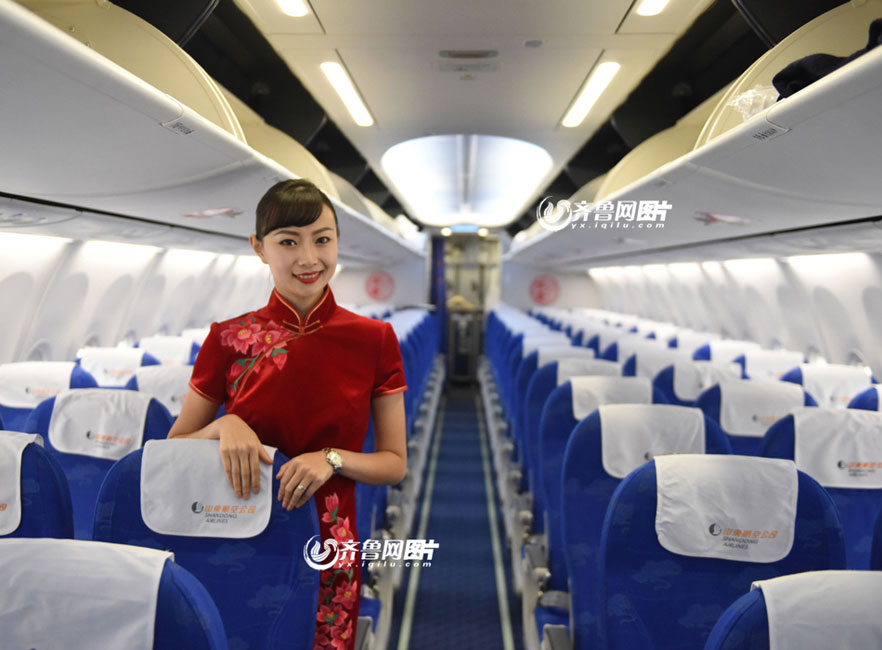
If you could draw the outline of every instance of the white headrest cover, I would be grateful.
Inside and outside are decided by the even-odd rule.
[[[705,454],[705,435],[704,416],[700,409],[672,405],[650,404],[616,404],[600,406],[602,465],[607,474],[615,478],[622,479],[639,466],[659,455],[682,453]]]
[[[590,357],[580,358],[564,358],[557,362],[557,386],[569,381],[572,377],[579,376],[597,375],[604,376],[619,376],[621,373],[621,366],[615,362],[599,359],[594,359]]]
[[[539,337],[525,337],[522,342],[521,351],[521,359],[525,358],[534,351],[546,346],[556,346],[567,345],[571,342],[565,335],[555,336],[543,336]]]
[[[148,440],[142,455],[140,503],[143,519],[148,528],[160,534],[199,537],[249,538],[260,534],[269,523],[272,505],[273,466],[260,462],[260,492],[246,500],[237,498],[226,476],[219,452],[219,441],[190,439]],[[272,447],[264,446],[272,459],[276,450]]]
[[[176,365],[184,365],[188,364],[190,359],[193,343],[192,339],[180,336],[154,336],[142,338],[139,343],[139,347],[144,351],[148,352],[159,360],[161,364]]]
[[[727,434],[754,437],[762,437],[769,427],[793,409],[805,405],[805,396],[801,386],[788,382],[769,380],[738,380],[720,383],[720,426]]]
[[[773,379],[778,380],[785,373],[803,363],[804,358],[802,352],[783,350],[750,350],[745,353],[745,374],[752,379]]]
[[[665,368],[673,364],[678,361],[690,361],[682,352],[672,348],[668,348],[657,345],[653,347],[647,346],[642,346],[631,353],[636,355],[636,375],[653,379]],[[619,356],[620,360],[624,363],[630,355],[625,357]]]
[[[572,387],[572,402],[574,419],[580,421],[603,404],[648,404],[652,402],[652,387],[650,382],[647,378],[631,377],[576,376],[570,380]]]
[[[657,486],[657,507],[655,527],[660,545],[670,552],[681,555],[766,563],[779,561],[788,555],[793,545],[798,487],[797,471],[793,462],[788,460],[719,455],[670,455],[656,458]]]
[[[708,343],[710,350],[710,359],[724,362],[728,362],[750,350],[758,350],[762,348],[758,343],[750,341],[731,340],[727,339],[725,340],[713,340]]]
[[[184,397],[190,389],[188,383],[192,373],[192,367],[185,365],[158,365],[138,367],[135,374],[139,391],[152,396],[159,400],[170,412],[174,416],[179,415]]]
[[[0,539],[0,567],[6,587],[0,590],[0,627],[3,631],[3,648],[84,650],[107,649],[152,650],[159,584],[165,562],[174,559],[171,553],[133,546],[76,540],[42,539]]]
[[[741,378],[741,367],[738,363],[707,361],[674,361],[674,370],[673,389],[676,396],[683,401],[693,401],[706,389],[721,382],[737,380]]]
[[[593,349],[567,345],[541,346],[538,350],[537,367],[540,368],[546,364],[564,359],[578,358],[587,359],[593,359],[595,355]]]
[[[56,398],[48,429],[48,438],[53,447],[60,452],[113,460],[118,460],[131,451],[142,447],[146,416],[151,398],[148,394],[126,390],[109,390],[96,388],[64,391]]]
[[[798,468],[812,476],[824,487],[837,488],[882,489],[882,413],[864,410],[805,407],[793,410],[795,452],[794,459]]]
[[[141,365],[144,351],[136,348],[83,348],[78,354],[82,368],[92,374],[99,386],[118,387],[124,386],[134,373],[135,369]]]
[[[758,588],[762,590],[767,612],[770,650],[830,650],[836,648],[863,649],[882,648],[882,619],[879,615],[879,604],[882,600],[882,573],[874,571],[815,571],[754,582],[751,589]]]
[[[804,364],[800,366],[802,374],[804,390],[814,397],[819,406],[845,408],[854,396],[872,386],[871,378],[866,369],[862,367],[833,364],[824,365],[814,364]]]
[[[63,390],[70,387],[71,377],[75,364],[71,362],[41,362],[24,362],[4,364],[0,365],[0,404],[9,408],[26,409],[33,409],[43,400],[57,395]]]
[[[0,431],[0,536],[10,535],[20,526],[22,510],[21,497],[21,462],[24,449],[29,444],[43,445],[42,437],[37,434],[28,434],[16,432]]]

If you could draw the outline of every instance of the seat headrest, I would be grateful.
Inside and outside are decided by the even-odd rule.
[[[189,390],[189,382],[192,372],[192,367],[184,365],[155,365],[141,367],[136,370],[135,375],[139,391],[156,398],[168,409],[172,416],[176,416],[180,413],[184,397]]]
[[[800,366],[805,390],[816,399],[819,406],[845,408],[853,397],[870,386],[872,382],[871,376],[866,368],[862,367],[836,364],[804,364]]]
[[[260,462],[260,493],[251,494],[248,500],[237,498],[227,478],[219,451],[219,441],[190,439],[151,440],[145,444],[141,464],[140,502],[143,521],[148,528],[160,534],[196,537],[248,538],[261,534],[269,523],[272,507],[273,466]],[[276,448],[264,446],[272,459]]]
[[[0,365],[0,405],[10,408],[23,409],[33,409],[43,400],[57,395],[63,390],[70,387],[71,377],[75,364],[74,362],[53,362],[40,361],[11,363]]]
[[[0,591],[0,627],[3,631],[3,646],[10,648],[64,648],[68,650],[93,650],[97,648],[124,648],[128,650],[152,650],[154,646],[154,628],[160,579],[166,562],[174,558],[171,553],[133,546],[76,540],[44,539],[0,539],[0,569],[7,587]]]
[[[118,460],[131,451],[142,447],[147,413],[151,398],[148,394],[125,390],[110,390],[97,388],[66,390],[56,397],[48,428],[48,439],[52,446],[59,452],[113,460]]]
[[[154,336],[142,338],[139,343],[139,348],[151,354],[159,360],[162,365],[185,365],[189,363],[193,345],[192,339],[181,336]]]
[[[862,410],[812,407],[805,407],[792,410],[794,422],[794,459],[798,468],[811,476],[823,486],[831,488],[882,489],[882,413]]]
[[[767,612],[770,650],[828,650],[832,648],[882,648],[882,619],[879,615],[879,604],[882,600],[882,573],[871,571],[815,571],[779,577],[753,583],[752,589],[761,589]]]
[[[570,357],[557,361],[557,384],[558,386],[576,376],[587,376],[591,375],[612,376],[617,376],[621,375],[621,365],[615,362],[598,359],[591,357]]]
[[[125,385],[137,367],[141,366],[145,350],[134,348],[84,348],[78,352],[81,367],[94,377],[99,386],[121,387]]]
[[[766,563],[777,562],[789,554],[793,544],[798,490],[797,468],[790,460],[718,455],[684,455],[660,456],[654,460],[657,474],[657,502],[655,528],[660,546],[677,555]]]
[[[777,380],[788,371],[802,364],[804,359],[802,352],[785,350],[749,350],[744,353],[745,361],[745,374],[752,379],[773,379]]]
[[[538,348],[537,367],[541,367],[549,363],[563,359],[576,358],[589,359],[593,359],[595,355],[593,350],[589,348],[585,348],[569,345],[554,345],[552,346],[543,346]]]
[[[734,380],[720,383],[720,426],[727,434],[754,437],[761,437],[771,425],[794,409],[805,405],[805,394],[800,386],[788,382],[769,380]]]
[[[621,480],[639,466],[659,455],[688,453],[705,454],[705,432],[704,415],[700,409],[680,406],[655,404],[610,404],[600,406],[602,466],[608,475]]]
[[[581,421],[602,404],[648,404],[652,402],[653,391],[651,383],[647,378],[639,377],[627,377],[577,376],[570,379],[572,387],[572,407],[574,419]]]
[[[709,361],[674,361],[674,368],[673,389],[676,396],[684,401],[694,401],[706,389],[721,382],[737,380],[741,378],[741,369],[738,363]]]

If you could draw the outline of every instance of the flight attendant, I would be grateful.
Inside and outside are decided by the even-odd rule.
[[[339,231],[335,211],[328,197],[307,180],[286,180],[271,187],[256,206],[256,233],[249,238],[253,249],[270,270],[275,285],[266,307],[213,325],[194,366],[188,394],[169,436],[218,439],[224,468],[237,497],[245,499],[260,490],[259,466],[272,461],[261,444],[275,446],[290,458],[277,475],[281,484],[277,497],[285,508],[316,507],[323,539],[357,540],[354,490],[356,481],[373,484],[397,484],[406,473],[405,417],[403,396],[406,386],[397,338],[390,324],[358,316],[336,305],[329,283],[336,269]],[[360,566],[358,562],[344,571],[322,570],[314,649],[346,650],[353,647],[359,607]],[[361,453],[371,412],[374,420],[375,453]],[[226,415],[214,420],[219,405],[225,405]]]

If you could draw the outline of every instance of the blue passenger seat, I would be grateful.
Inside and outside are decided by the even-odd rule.
[[[578,563],[582,531],[577,517],[563,518],[573,599],[577,603],[580,590],[594,591],[592,602],[607,603],[597,616],[575,617],[574,646],[577,650],[602,648],[606,650],[682,650],[702,647],[716,622],[728,606],[749,589],[752,582],[800,572],[845,568],[845,554],[842,529],[837,509],[823,487],[788,461],[738,456],[678,455],[658,457],[631,473],[615,490],[605,517],[599,549],[599,580],[589,564]]]
[[[172,425],[172,418],[168,411],[160,402],[146,394],[130,391],[116,391],[94,388],[66,391],[41,403],[32,413],[25,426],[26,431],[41,434],[45,442],[46,450],[56,459],[63,469],[69,485],[73,504],[74,536],[79,539],[90,538],[99,487],[111,465],[129,451],[140,447],[148,440],[165,438]]]
[[[67,481],[59,464],[42,446],[43,442],[40,436],[0,430],[0,489],[0,537],[40,537],[73,538],[73,524],[71,499]]]
[[[221,613],[230,648],[247,648],[251,650],[311,650],[315,631],[320,573],[304,562],[308,544],[318,543],[318,520],[314,503],[288,512],[276,498],[280,482],[274,478],[288,458],[275,451],[273,466],[261,464],[262,474],[261,492],[247,500],[237,499],[227,481],[219,455],[217,441],[174,439],[149,442],[144,448],[131,452],[112,467],[101,487],[93,536],[96,541],[114,542],[172,551],[178,564],[192,573],[205,587]],[[172,486],[167,479],[173,476],[182,477]],[[236,514],[235,508],[250,509],[242,514]],[[204,484],[193,484],[205,476]],[[242,531],[231,527],[242,525]]]
[[[0,627],[3,631],[3,648],[71,648],[173,650],[228,650],[223,618],[205,588],[191,573],[175,562],[170,553],[117,544],[102,544],[88,541],[55,539],[0,539],[0,569],[7,584],[17,585],[0,593]]]

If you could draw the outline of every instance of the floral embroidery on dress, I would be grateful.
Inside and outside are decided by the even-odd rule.
[[[245,374],[253,368],[255,372],[259,372],[259,362],[264,358],[270,358],[279,370],[283,368],[287,359],[287,350],[284,346],[292,337],[285,338],[286,332],[272,320],[261,326],[253,315],[248,315],[242,319],[232,322],[220,334],[222,345],[230,347],[243,354],[250,354],[250,356],[235,360],[228,371],[232,381],[227,390],[230,396],[235,395],[240,381]]]
[[[344,552],[341,558],[333,568],[321,571],[319,602],[314,650],[347,650],[351,645],[353,637],[353,620],[351,615],[358,602],[359,587],[358,581],[354,579],[354,570],[351,566],[351,559],[348,563]],[[339,498],[335,492],[324,498],[325,510],[321,517],[323,522],[331,525],[331,533],[341,550],[346,548],[345,543],[355,541],[348,517],[338,518]]]

